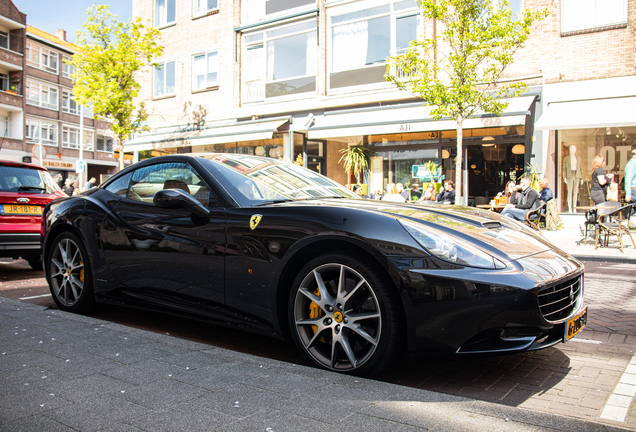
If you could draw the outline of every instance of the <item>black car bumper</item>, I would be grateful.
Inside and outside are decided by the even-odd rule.
[[[0,236],[0,257],[9,257],[14,258],[39,255],[41,250],[40,235],[39,233],[2,233]]]

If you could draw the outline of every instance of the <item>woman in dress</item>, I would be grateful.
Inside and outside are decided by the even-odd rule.
[[[606,201],[607,189],[609,182],[607,176],[602,168],[605,164],[605,159],[603,155],[599,154],[594,157],[592,164],[592,186],[590,194],[595,206]]]

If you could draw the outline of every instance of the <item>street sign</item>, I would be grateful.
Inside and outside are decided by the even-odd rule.
[[[86,172],[86,162],[82,160],[78,160],[76,163],[76,173],[82,173]]]

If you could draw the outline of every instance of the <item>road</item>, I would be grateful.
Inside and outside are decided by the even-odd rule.
[[[586,262],[585,297],[589,310],[587,327],[575,338],[567,343],[536,352],[511,355],[437,361],[415,365],[403,364],[376,378],[382,381],[509,405],[607,423],[636,430],[636,413],[634,409],[634,397],[636,393],[636,361],[633,357],[636,346],[636,265]],[[165,315],[117,307],[103,307],[91,316],[105,320],[252,354],[295,363],[306,364],[291,343],[185,319],[171,318],[167,321]],[[21,300],[55,308],[42,273],[31,270],[25,261],[0,260],[0,296]]]

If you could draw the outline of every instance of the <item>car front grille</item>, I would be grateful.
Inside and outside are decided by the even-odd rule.
[[[582,293],[582,275],[547,288],[541,289],[538,295],[538,301],[541,312],[546,320],[551,322],[563,320],[571,315],[574,310],[579,299]]]

